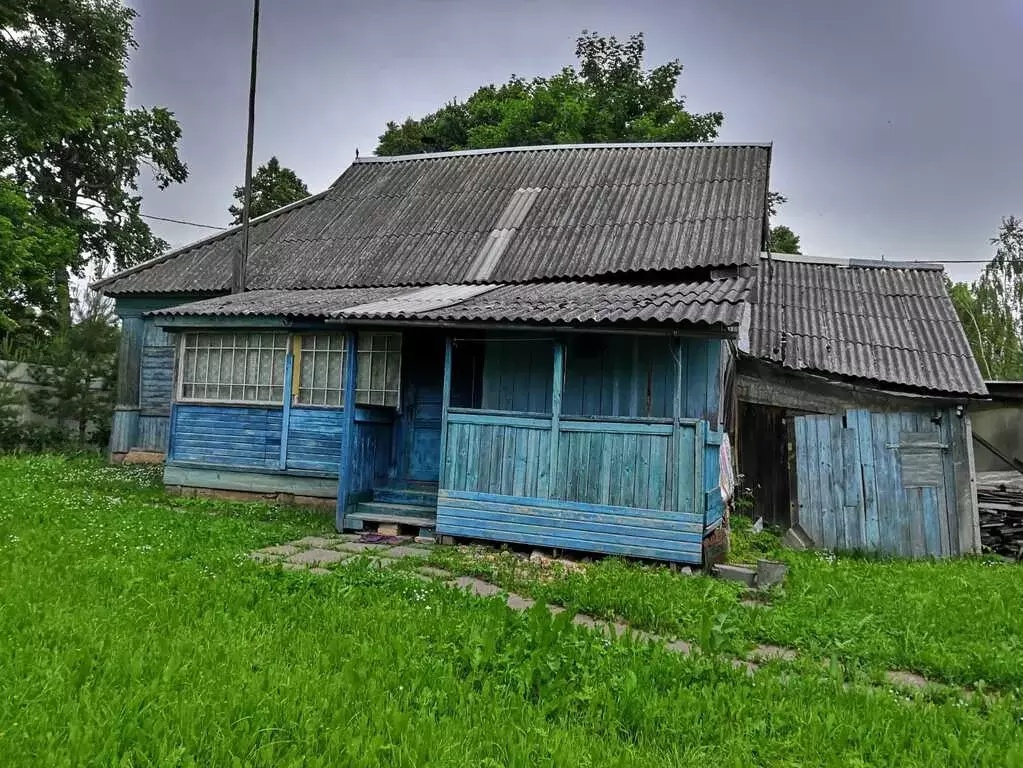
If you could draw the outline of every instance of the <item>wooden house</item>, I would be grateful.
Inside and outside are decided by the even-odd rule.
[[[230,230],[102,280],[98,287],[114,298],[124,331],[111,452],[115,459],[134,449],[164,453],[166,484],[185,493],[245,493],[332,506],[338,530],[390,522],[434,530],[439,534],[697,564],[723,522],[719,464],[724,436],[743,428],[737,413],[737,361],[783,369],[792,345],[775,366],[770,323],[757,313],[759,297],[770,296],[773,259],[765,258],[770,145],[641,144],[531,147],[357,160],[325,191],[254,220],[243,292],[230,293],[239,229]],[[899,306],[910,314],[929,309],[900,295]],[[751,351],[751,323],[763,337]]]

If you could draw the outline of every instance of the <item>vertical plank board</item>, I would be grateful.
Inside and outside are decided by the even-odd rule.
[[[481,492],[479,473],[483,454],[481,443],[482,433],[482,425],[460,425],[466,439],[466,451],[465,474],[463,486],[466,491]]]
[[[696,426],[694,444],[693,492],[694,505],[693,510],[701,519],[705,530],[707,525],[707,514],[706,499],[703,489],[704,465],[707,429],[707,422],[700,420]]]
[[[862,484],[862,503],[861,536],[864,548],[869,551],[878,549],[880,536],[878,525],[877,492],[875,476],[874,455],[871,439],[871,421],[869,412],[862,410],[849,411],[850,424],[855,424]]]
[[[623,463],[621,475],[621,488],[619,504],[623,506],[639,506],[635,503],[636,493],[636,480],[637,468],[635,459],[637,448],[637,434],[624,434],[622,443],[623,455]]]
[[[600,488],[598,503],[605,504],[612,504],[614,481],[622,461],[621,442],[622,435],[613,433],[605,436],[605,447],[602,457]]]
[[[894,533],[897,538],[895,545],[897,553],[907,557],[912,555],[912,512],[910,508],[909,501],[903,482],[900,448],[889,449],[893,457],[894,467],[894,478],[893,499],[896,505],[898,525]],[[901,414],[893,413],[886,415],[888,428],[888,444],[896,446],[900,445],[901,435],[903,428]]]
[[[866,549],[863,531],[863,520],[864,516],[863,505],[862,470],[858,447],[856,428],[843,428],[841,432],[842,438],[844,510],[844,519],[846,531],[846,544],[849,549]]]
[[[487,493],[491,492],[492,457],[494,448],[494,427],[490,425],[477,425],[479,436],[479,455],[477,464],[478,470],[478,478],[477,483],[479,492]]]
[[[814,532],[810,524],[812,517],[809,498],[810,472],[807,455],[807,417],[794,417],[796,475],[796,483],[795,492],[797,501],[796,512],[792,521],[793,525],[799,524],[813,540]]]
[[[686,426],[676,431],[677,438],[674,467],[675,477],[675,510],[682,513],[691,514],[695,512],[695,490],[694,486],[696,454],[696,429],[691,426]]]
[[[972,453],[968,454],[967,447],[972,445],[972,432],[969,415],[950,419],[951,449],[953,468],[954,502],[951,506],[949,514],[950,551],[952,555],[966,554],[974,551],[973,529],[977,514],[971,479],[973,472]]]
[[[842,432],[844,428],[842,415],[831,415],[829,419],[829,431],[831,439],[832,472],[831,479],[832,483],[831,496],[833,507],[835,525],[836,547],[845,550],[850,548],[847,536],[847,526],[844,502],[844,478]]]
[[[514,469],[512,487],[512,495],[519,496],[526,496],[526,476],[528,463],[530,459],[529,452],[529,433],[533,430],[516,429],[514,444]]]
[[[552,419],[550,436],[549,481],[551,488],[550,492],[552,497],[559,498],[565,486],[559,484],[561,478],[559,474],[560,440],[560,421],[562,410],[563,390],[565,377],[564,358],[564,342],[559,339],[555,341],[553,351],[552,392],[552,403],[551,407]]]
[[[706,371],[707,389],[704,407],[706,416],[712,427],[716,429],[719,423],[721,379],[721,352],[722,342],[717,339],[710,339],[705,342],[707,350],[707,367]]]
[[[649,476],[648,509],[666,509],[671,508],[665,502],[668,497],[666,467],[670,466],[668,456],[669,439],[659,436],[650,438]]]
[[[500,494],[505,493],[504,488],[507,460],[506,448],[505,444],[506,440],[507,428],[503,426],[494,426],[493,431],[493,437],[491,451],[490,487],[488,490],[493,493]]]
[[[538,497],[537,484],[537,476],[538,464],[549,462],[549,456],[545,455],[541,456],[539,452],[540,430],[526,430],[525,438],[526,462],[524,481],[525,496]]]
[[[552,498],[551,481],[549,473],[549,462],[544,459],[549,455],[550,433],[547,431],[537,431],[538,439],[536,494],[537,498]]]
[[[951,410],[947,409],[942,412],[942,421],[939,427],[939,441],[948,447],[941,452],[942,476],[942,486],[936,494],[939,548],[938,556],[945,557],[952,555],[951,531],[952,527],[951,515],[955,507],[955,473],[952,452],[952,422],[954,416]]]
[[[834,548],[837,544],[837,539],[835,513],[831,496],[832,488],[832,468],[830,420],[827,416],[815,417],[819,467],[818,477],[820,494],[818,498],[821,533],[820,545],[826,548]]]
[[[897,554],[897,532],[899,524],[898,505],[895,496],[896,491],[895,462],[894,451],[888,448],[888,419],[885,413],[871,413],[870,418],[875,474],[878,520],[879,550],[889,554]]]
[[[919,493],[911,495],[906,491],[905,497],[909,516],[910,544],[910,553],[913,558],[922,557],[925,553],[923,494]],[[929,422],[922,418],[918,413],[907,413],[898,414],[902,431],[914,431],[918,432],[929,431],[934,428]],[[900,449],[899,453],[901,474],[901,460],[905,457],[904,449]],[[899,485],[905,485],[905,477],[903,476]],[[898,441],[901,445],[901,432]]]
[[[967,414],[963,419],[965,432],[966,464],[969,481],[969,510],[960,509],[959,515],[960,545],[962,553],[970,552],[980,553],[981,547],[977,493],[977,482],[972,435],[972,424],[971,419]],[[967,547],[967,541],[971,543]]]
[[[932,487],[919,488],[922,497],[921,502],[922,509],[924,554],[933,557],[940,557],[944,555],[939,520],[940,512],[939,495],[943,495],[945,489]]]

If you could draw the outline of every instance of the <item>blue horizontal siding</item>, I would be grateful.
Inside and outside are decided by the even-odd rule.
[[[693,515],[684,516],[655,509],[644,510],[561,501],[441,490],[438,497],[437,531],[442,534],[486,539],[516,543],[699,564],[701,558],[702,522]]]
[[[268,408],[177,404],[173,412],[172,459],[177,460],[217,465],[259,468],[279,468],[282,421],[281,410]]]
[[[140,395],[140,405],[143,410],[165,415],[169,413],[172,394],[174,347],[146,347],[142,349]]]
[[[286,468],[321,472],[326,475],[337,476],[341,457],[342,437],[344,414],[342,409],[304,408],[293,406],[290,413],[286,461]]]

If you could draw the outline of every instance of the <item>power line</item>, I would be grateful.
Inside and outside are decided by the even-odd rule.
[[[139,213],[141,217],[160,221],[173,223],[208,229],[220,231],[227,231],[228,227],[219,226],[200,223],[184,220],[147,214]]]

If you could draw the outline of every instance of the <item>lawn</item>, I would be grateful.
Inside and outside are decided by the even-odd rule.
[[[711,654],[685,658],[628,640],[612,642],[538,608],[514,614],[498,599],[483,600],[395,572],[349,566],[323,577],[262,567],[244,556],[254,548],[328,529],[323,517],[279,508],[167,497],[150,471],[105,468],[93,460],[0,457],[0,763],[13,766],[259,766],[816,765],[1007,765],[1023,763],[1023,701],[1014,693],[965,700],[949,692],[906,694],[851,679],[849,670],[812,661],[770,665],[751,678]],[[654,571],[648,584],[683,590],[694,616],[711,615],[734,599],[723,584]],[[611,561],[599,566],[608,576],[627,567]],[[802,583],[798,570],[788,591],[796,600]]]
[[[770,534],[750,535],[740,517],[734,559],[781,558],[791,566],[785,588],[771,592],[761,608],[742,604],[739,585],[698,577],[683,577],[665,567],[638,566],[612,557],[569,572],[555,564],[544,567],[507,552],[461,548],[437,551],[433,563],[449,570],[486,577],[502,586],[604,618],[624,618],[638,627],[698,641],[704,648],[739,653],[759,642],[791,647],[820,660],[833,661],[879,679],[885,669],[911,670],[935,680],[965,686],[1023,690],[1023,566],[981,557],[942,562],[873,559],[860,556],[785,551]]]

